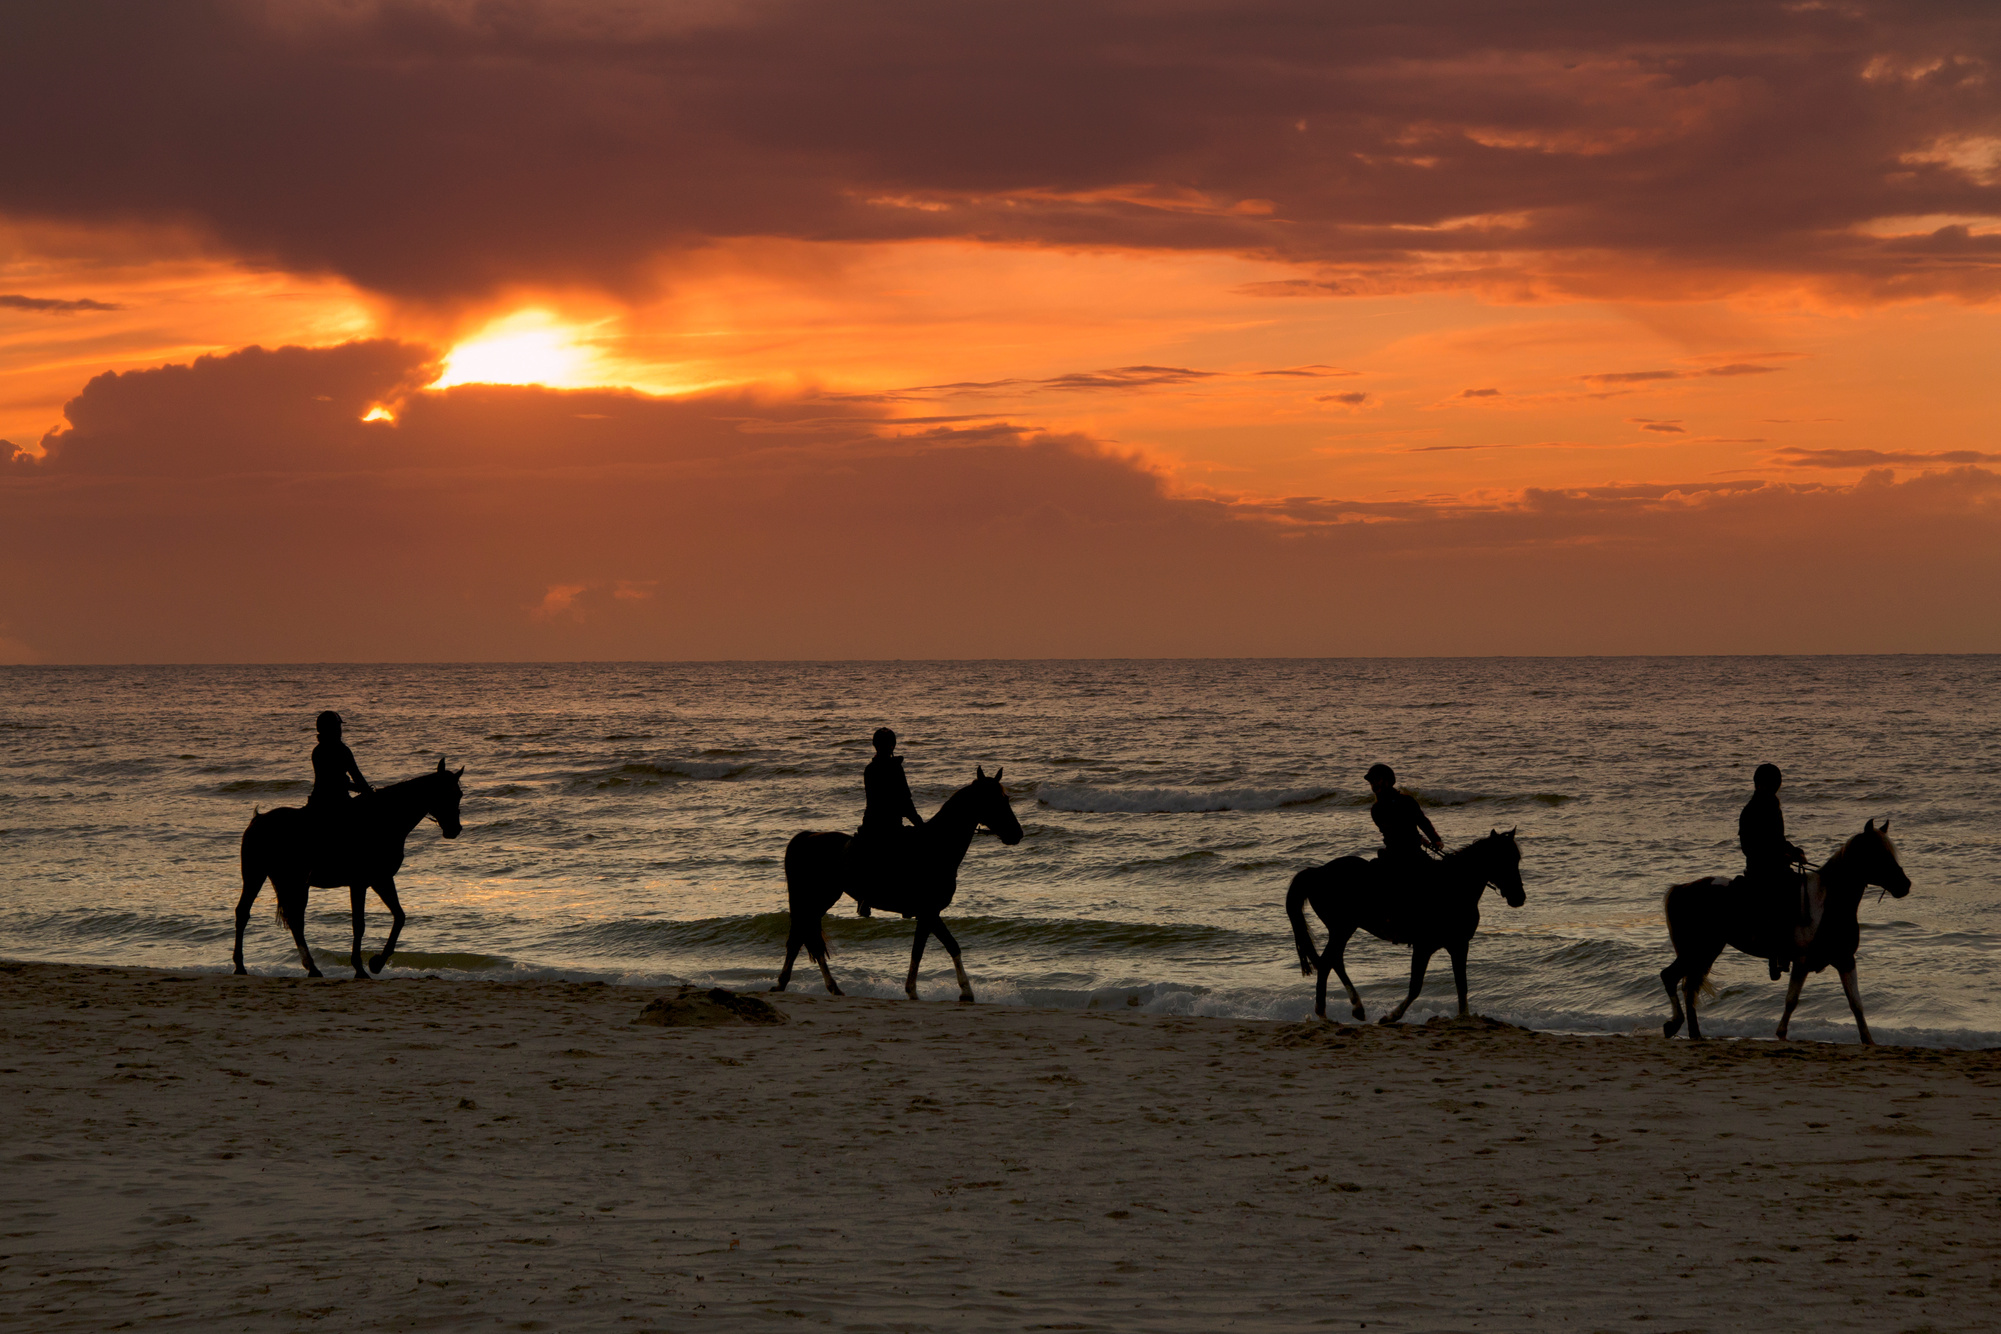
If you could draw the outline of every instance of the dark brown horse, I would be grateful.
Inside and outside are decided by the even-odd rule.
[[[1442,947],[1451,957],[1460,1015],[1468,1014],[1466,961],[1468,948],[1480,922],[1478,903],[1489,883],[1498,888],[1511,908],[1525,903],[1515,830],[1496,832],[1445,855],[1419,883],[1407,880],[1379,863],[1350,855],[1296,874],[1285,899],[1303,975],[1316,975],[1315,1016],[1325,1019],[1329,968],[1340,977],[1356,1020],[1366,1019],[1365,1007],[1344,966],[1345,945],[1358,928],[1388,942],[1412,946],[1409,994],[1381,1023],[1397,1023],[1421,992],[1430,959]],[[1309,901],[1329,932],[1326,950],[1317,952],[1302,908]]]
[[[916,1000],[918,971],[928,938],[935,935],[951,956],[963,1003],[975,998],[962,962],[959,944],[939,918],[956,894],[956,876],[976,829],[985,826],[1007,846],[1019,844],[1024,834],[1001,783],[1002,769],[990,778],[978,767],[975,781],[953,794],[924,826],[903,832],[893,867],[853,867],[847,855],[852,836],[838,832],[800,832],[789,842],[784,859],[789,901],[789,930],[785,962],[773,991],[785,991],[802,946],[819,967],[829,994],[843,995],[829,970],[822,918],[846,893],[863,905],[918,919],[905,991]]]
[[[1691,1039],[1700,1039],[1696,996],[1725,945],[1791,968],[1791,974],[1776,1037],[1783,1040],[1807,975],[1834,965],[1856,1020],[1861,1042],[1873,1045],[1855,980],[1856,955],[1859,942],[1859,905],[1867,887],[1881,887],[1900,900],[1910,892],[1910,880],[1899,864],[1886,830],[1871,821],[1806,881],[1804,913],[1774,912],[1771,900],[1727,877],[1710,877],[1672,886],[1664,897],[1667,925],[1677,957],[1660,974],[1674,1012],[1662,1027],[1668,1037],[1676,1036],[1686,1017]]]
[[[392,956],[406,918],[393,880],[402,863],[404,839],[422,818],[434,818],[446,840],[458,837],[462,830],[460,777],[465,770],[448,771],[442,758],[435,771],[352,800],[339,816],[348,825],[340,835],[327,835],[306,810],[285,807],[255,814],[241,841],[242,890],[236,910],[234,972],[244,974],[243,937],[252,906],[267,878],[273,883],[280,922],[289,928],[309,977],[323,976],[314,962],[302,930],[310,887],[350,887],[353,922],[352,963],[357,980],[382,971]],[[366,894],[372,887],[392,913],[393,924],[383,951],[370,959],[364,972],[361,953]]]

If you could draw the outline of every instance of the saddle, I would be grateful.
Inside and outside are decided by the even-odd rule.
[[[850,894],[856,899],[861,916],[870,916],[872,906],[885,906],[908,895],[922,866],[916,828],[899,825],[863,826],[851,839],[843,855],[842,871]]]

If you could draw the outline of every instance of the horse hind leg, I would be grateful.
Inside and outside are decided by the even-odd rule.
[[[932,931],[947,950],[951,958],[960,990],[959,1001],[963,1003],[975,1003],[975,998],[969,978],[964,968],[959,944],[941,921],[934,921]]]
[[[246,865],[242,874],[243,885],[235,913],[235,930],[233,956],[233,972],[238,975],[247,974],[243,953],[244,936],[254,903],[267,877],[262,870],[253,870]]]
[[[356,980],[370,980],[370,975],[365,969],[362,954],[362,942],[365,930],[365,905],[368,886],[364,884],[350,886],[352,925],[351,963]]]
[[[1345,968],[1345,948],[1355,929],[1350,925],[1346,930],[1330,932],[1329,944],[1321,959],[1316,998],[1316,1015],[1325,1019],[1325,990],[1327,973],[1330,967],[1341,983],[1351,1005],[1351,1017],[1358,1021],[1366,1020],[1366,1010],[1358,991]]]
[[[1698,1015],[1698,994],[1722,949],[1719,945],[1706,951],[1704,956],[1697,956],[1690,961],[1681,979],[1681,991],[1685,1001],[1689,1036],[1691,1040],[1702,1041]]]
[[[1468,942],[1462,942],[1455,946],[1447,946],[1452,966],[1457,1000],[1457,1011],[1459,1016],[1465,1017],[1469,1014],[1468,999],[1467,964]]]
[[[1660,971],[1659,976],[1665,988],[1671,1007],[1671,1018],[1663,1023],[1664,1037],[1675,1038],[1687,1019],[1677,988],[1684,973],[1684,966],[1679,956],[1675,960]]]
[[[302,964],[309,977],[319,978],[324,976],[314,961],[303,931],[303,919],[310,889],[304,882],[290,887],[274,882],[280,916],[292,935]]]

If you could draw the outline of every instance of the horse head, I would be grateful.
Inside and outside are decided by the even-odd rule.
[[[457,839],[463,828],[460,812],[462,791],[459,780],[465,770],[463,766],[454,772],[446,768],[445,760],[441,756],[436,770],[430,775],[430,790],[427,796],[426,814],[438,822],[443,838]]]
[[[1485,882],[1498,889],[1510,907],[1522,907],[1526,897],[1519,870],[1520,855],[1515,827],[1504,833],[1490,827],[1490,835],[1479,842],[1484,854],[1482,865]]]
[[[977,823],[994,832],[1007,847],[1017,845],[1023,839],[1023,831],[1001,782],[1005,770],[999,767],[991,778],[985,775],[983,766],[976,766],[976,780],[967,790],[977,798],[975,807]]]
[[[1865,829],[1846,844],[1843,851],[1856,857],[1865,884],[1885,888],[1893,898],[1901,899],[1910,893],[1911,881],[1898,862],[1895,849],[1888,836],[1888,819],[1879,827],[1872,819],[1865,823]]]

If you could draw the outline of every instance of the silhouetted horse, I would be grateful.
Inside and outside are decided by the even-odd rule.
[[[1671,886],[1664,898],[1667,923],[1676,958],[1660,975],[1674,1011],[1662,1027],[1669,1038],[1675,1036],[1686,1018],[1692,1040],[1701,1038],[1696,1012],[1698,992],[1726,944],[1750,955],[1791,965],[1783,1014],[1774,1036],[1784,1040],[1807,974],[1835,966],[1864,1043],[1873,1045],[1854,976],[1859,938],[1858,907],[1867,887],[1881,887],[1900,900],[1910,892],[1910,880],[1899,864],[1886,829],[1871,822],[1807,878],[1805,890],[1806,921],[1787,933],[1775,920],[1771,902],[1727,877],[1710,877]],[[1678,982],[1686,999],[1686,1012],[1676,989]]]
[[[234,972],[244,974],[243,937],[253,904],[267,877],[274,884],[279,920],[290,929],[308,976],[320,977],[303,934],[303,917],[311,887],[350,887],[353,918],[352,964],[357,979],[366,979],[361,956],[366,892],[373,887],[394,916],[392,927],[383,951],[369,959],[368,970],[377,973],[389,962],[406,919],[393,880],[402,863],[404,838],[426,816],[437,820],[444,838],[455,839],[461,832],[459,771],[448,771],[442,758],[434,772],[352,799],[340,817],[351,822],[337,837],[323,834],[307,811],[290,807],[255,814],[241,840],[242,891],[236,910]]]
[[[1478,903],[1489,883],[1497,887],[1512,908],[1525,903],[1515,831],[1495,832],[1439,859],[1423,883],[1384,872],[1383,864],[1351,855],[1296,874],[1285,899],[1303,975],[1316,975],[1315,1016],[1325,1019],[1328,972],[1336,972],[1346,990],[1354,1019],[1366,1019],[1364,1005],[1344,966],[1345,945],[1358,928],[1392,943],[1412,946],[1409,995],[1380,1022],[1397,1023],[1421,992],[1430,959],[1440,947],[1448,951],[1452,961],[1460,1015],[1468,1014],[1466,963],[1468,946],[1480,923]],[[1326,950],[1316,953],[1302,906],[1309,902],[1330,933]]]
[[[843,995],[829,970],[822,918],[845,893],[865,905],[917,918],[905,994],[916,1000],[918,971],[928,938],[935,935],[951,956],[963,1003],[975,1000],[958,943],[939,918],[955,897],[957,873],[977,827],[986,827],[1010,847],[1019,843],[1024,835],[1001,783],[1002,769],[990,778],[978,767],[975,781],[953,794],[924,826],[902,832],[894,870],[886,875],[874,867],[852,868],[845,857],[852,836],[838,832],[800,832],[788,843],[784,863],[788,887],[789,925],[786,959],[773,991],[787,989],[798,952],[803,946],[820,969],[829,994]]]

